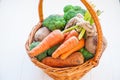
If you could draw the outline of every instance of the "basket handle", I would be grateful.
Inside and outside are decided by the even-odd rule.
[[[94,60],[97,64],[98,63],[100,58],[102,54],[102,50],[103,40],[103,35],[100,22],[99,21],[98,17],[95,11],[88,1],[86,0],[81,0],[81,1],[85,6],[90,13],[93,19],[96,26],[97,31],[98,35],[98,41],[97,45],[96,54],[94,58]]]
[[[103,38],[101,26],[97,15],[95,11],[87,0],[80,0],[85,6],[90,13],[95,23],[98,34],[98,41],[97,45],[96,54],[94,58],[95,63],[96,62],[99,62],[99,60],[102,54],[102,46],[103,40],[102,36]],[[43,19],[43,0],[40,0],[39,3],[38,8],[39,18],[42,23]]]
[[[43,0],[39,0],[38,9],[39,18],[42,23],[43,20]]]

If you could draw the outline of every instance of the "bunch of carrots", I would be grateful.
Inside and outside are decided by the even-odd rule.
[[[30,56],[33,57],[34,57],[41,54],[43,52],[58,44],[62,44],[54,51],[49,59],[47,58],[46,58],[41,61],[45,64],[46,64],[50,66],[59,67],[63,66],[61,67],[65,67],[66,64],[67,65],[66,61],[69,60],[70,60],[69,57],[70,55],[71,57],[72,53],[78,54],[79,56],[79,53],[74,53],[84,47],[85,43],[85,40],[83,38],[79,40],[78,38],[79,34],[77,31],[73,30],[72,30],[68,32],[67,33],[67,29],[66,31],[55,30],[53,31],[45,38],[41,41],[41,43],[36,46],[36,47],[29,51]],[[48,64],[51,62],[47,62],[53,60],[53,59],[59,63],[59,62],[63,62],[62,64],[64,63],[65,65],[61,65],[61,63],[55,66],[51,64],[50,65]],[[82,64],[84,61],[83,62],[84,58],[82,57]],[[70,66],[75,65],[71,63],[72,64],[68,66]],[[76,59],[78,57],[74,58],[73,59],[73,60]],[[80,61],[81,62],[80,60],[78,63],[78,65]],[[75,63],[77,62],[75,61],[74,61]],[[75,55],[72,56],[74,57]]]
[[[41,53],[56,45],[57,44],[62,43],[55,51],[52,55],[53,58],[57,58],[60,57],[61,59],[65,59],[74,52],[82,48],[83,46],[84,48],[84,41],[83,37],[81,40],[78,40],[77,36],[78,38],[78,32],[74,30],[73,30],[68,33],[63,33],[63,32],[59,30],[55,30],[52,32],[44,39],[43,40],[41,43],[30,51],[29,52],[30,56],[32,57],[36,56]]]
[[[85,39],[83,38],[80,39],[78,38],[79,34],[75,29],[71,30],[69,28],[67,29],[63,31],[62,31],[58,29],[57,29],[53,31],[47,36],[35,47],[31,50],[29,51],[30,57],[35,57],[41,54],[47,50],[53,47],[58,44],[60,44],[60,46],[53,52],[51,56],[47,56],[45,55],[43,59],[42,58],[41,62],[49,66],[54,67],[67,67],[79,65],[83,63],[84,63],[84,58],[82,54],[83,53],[77,52],[85,46]]]

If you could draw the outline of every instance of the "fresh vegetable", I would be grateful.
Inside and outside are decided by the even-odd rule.
[[[74,25],[76,26],[73,26],[69,28],[64,30],[63,33],[73,31],[71,30],[76,30],[81,33],[79,34],[78,35],[78,39],[80,40],[85,34],[85,29],[81,27]],[[76,34],[76,36],[77,36],[77,35]]]
[[[51,32],[47,29],[49,28],[43,27],[42,27],[36,32],[34,37],[35,41],[41,41]]]
[[[74,36],[73,36],[67,40],[58,47],[56,51],[55,49],[55,51],[52,55],[53,58],[57,58],[62,54],[72,49],[72,47],[73,49],[75,45],[76,46],[78,44],[79,40]]]
[[[37,56],[35,57],[40,61],[46,57],[47,57],[47,50],[43,52]]]
[[[79,29],[81,27],[74,25],[76,26],[69,27],[71,28],[66,29],[63,31],[61,32],[65,33],[69,32],[73,30]]]
[[[30,46],[29,45],[30,50],[31,50],[39,44],[41,42],[32,42]]]
[[[47,51],[44,51],[44,52],[40,54],[37,56],[35,57],[40,61],[46,57],[47,57]],[[41,43],[39,42],[33,42],[30,46],[30,50],[31,50],[39,44]]]
[[[56,15],[50,15],[50,16],[46,18],[43,22],[43,26],[46,26],[49,30],[54,31],[52,30],[58,29],[63,30],[66,23],[66,22],[63,17],[64,16]]]
[[[51,56],[54,51],[61,45],[59,44],[56,45],[51,48],[47,50],[47,55],[50,56]]]
[[[66,52],[60,56],[61,59],[65,59],[69,56],[76,51],[77,51],[84,47],[85,43],[84,39],[82,38],[80,41],[79,39],[79,43],[75,46],[74,47],[74,48]]]
[[[85,61],[86,61],[94,57],[94,54],[91,53],[84,48],[83,47],[80,51],[84,57]]]
[[[67,22],[72,18],[76,16],[76,14],[81,13],[83,15],[84,15],[86,11],[79,6],[66,5],[64,8],[64,18],[66,21]]]
[[[40,54],[45,51],[59,43],[64,40],[64,36],[62,32],[59,30],[55,30],[49,34],[45,39],[43,39],[41,43],[30,51],[29,52],[30,56],[33,57],[38,55],[39,54]]]
[[[82,39],[85,33],[85,29],[83,27],[78,37],[79,40]]]
[[[64,41],[68,40],[69,38],[73,36],[78,37],[78,32],[74,30],[72,30],[72,32],[71,30],[67,36],[66,36]]]
[[[82,21],[82,24],[84,20],[83,19],[83,15],[79,13],[77,14],[76,15],[76,16],[70,19],[67,23],[65,27],[65,29],[67,29],[73,26],[77,25],[77,23],[81,23]]]
[[[86,11],[84,18],[84,20],[89,21],[91,25],[94,23],[94,22],[92,18],[90,13],[88,12],[90,11]]]
[[[65,34],[64,32],[64,38],[66,38],[70,32],[66,32]],[[62,32],[63,32],[63,31],[62,30]]]
[[[63,10],[64,10],[64,13],[68,12],[68,11],[73,9],[74,11],[74,7],[71,5],[66,5]]]
[[[97,36],[90,36],[92,37],[87,37],[86,40],[85,47],[90,53],[95,54],[96,53],[97,43],[98,41]],[[102,45],[102,52],[103,52],[107,45],[107,41],[106,40],[104,36],[102,42],[103,42]]]
[[[85,48],[90,52],[94,54],[95,54],[97,46],[97,36],[90,36],[92,37],[87,37],[86,39]]]
[[[42,64],[43,63],[49,66],[54,67],[67,67],[76,66],[82,64],[84,62],[84,58],[82,54],[80,52],[76,52],[74,53],[64,60],[63,60],[59,58],[57,58],[47,57],[42,60]]]

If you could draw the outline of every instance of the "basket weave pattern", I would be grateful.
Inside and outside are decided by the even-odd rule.
[[[96,53],[95,57],[87,61],[81,65],[76,66],[74,67],[58,68],[54,68],[46,65],[40,62],[34,57],[30,57],[30,58],[32,62],[46,73],[55,80],[78,80],[83,76],[89,71],[93,68],[97,66],[100,58],[102,54],[101,50],[102,48],[102,40],[103,39],[99,38],[100,36],[101,38],[102,34],[101,26],[98,26],[96,25],[97,32],[98,33],[98,41],[97,45],[100,45],[100,47],[97,47]],[[40,22],[34,27],[29,35],[28,39],[25,45],[26,49],[26,50],[29,56],[29,49],[30,51],[29,47],[33,40],[33,38],[37,30],[41,27],[43,19],[43,9],[42,11],[43,7],[42,9],[43,0],[40,0],[38,8],[39,12]],[[88,10],[90,13],[89,9],[90,7],[91,9],[91,5],[85,0],[81,0],[85,6],[89,6]],[[94,19],[94,16],[91,14],[91,15],[93,18]],[[96,24],[97,24],[95,21],[95,19],[94,21],[95,23]],[[98,30],[99,28],[99,32]]]

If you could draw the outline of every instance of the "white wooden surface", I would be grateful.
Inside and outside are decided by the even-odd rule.
[[[37,8],[38,2],[40,0],[0,0],[0,80],[52,80],[51,78],[44,73],[37,67],[31,62],[27,54],[26,53],[24,45],[29,33],[34,25],[39,21],[38,16]],[[102,58],[101,58],[99,66],[93,69],[80,80],[120,80],[120,75],[119,77],[120,69],[120,51],[119,53],[120,47],[119,48],[120,42],[120,35],[119,37],[120,31],[120,5],[119,0],[91,0],[92,2],[96,4],[99,9],[104,11],[100,17],[102,26],[103,32],[106,38],[107,38],[108,44],[107,48],[103,54]],[[57,14],[62,14],[62,9],[64,5],[68,4],[79,5],[84,6],[78,1],[80,0],[44,0],[44,11],[45,17],[48,15],[56,13]]]

